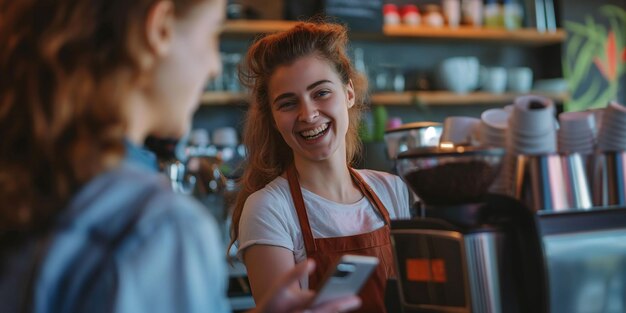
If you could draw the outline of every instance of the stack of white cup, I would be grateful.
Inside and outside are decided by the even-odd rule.
[[[511,115],[509,119],[509,131],[507,135],[507,149],[510,154],[517,155],[532,155],[553,153],[557,152],[556,129],[557,124],[554,117],[555,109],[553,101],[545,97],[532,95],[518,97],[515,101]]]
[[[507,152],[503,162],[503,167],[501,172],[502,188],[506,191],[503,193],[513,195],[518,173],[518,155],[533,155],[548,154],[556,152],[557,148],[556,141],[556,121],[554,117],[555,111],[554,103],[549,99],[544,97],[532,95],[527,95],[516,98],[513,105],[509,116],[505,147]]]
[[[508,126],[508,121],[510,113],[508,110],[497,108],[485,110],[481,115],[480,130],[480,143],[485,146],[504,148],[506,140],[506,134]],[[505,156],[501,169],[501,174],[497,176],[497,177],[490,188],[490,192],[501,194],[509,194],[508,189],[508,175],[506,174],[509,162],[507,162],[507,156]]]
[[[595,143],[596,125],[595,119],[593,113],[589,111],[583,111],[579,112],[567,112],[559,114],[559,121],[560,127],[558,131],[558,151],[563,154],[580,153],[582,155],[588,155],[593,153]]]
[[[485,110],[481,115],[480,130],[480,141],[482,145],[496,147],[505,147],[506,131],[508,127],[508,121],[510,114],[510,112],[504,109],[496,108]]]
[[[601,124],[598,136],[598,149],[603,152],[608,151],[626,151],[626,107],[612,100],[606,108],[602,118],[602,124]]]

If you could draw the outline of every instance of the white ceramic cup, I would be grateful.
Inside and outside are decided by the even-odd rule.
[[[213,131],[212,137],[212,141],[215,145],[222,146],[238,146],[238,137],[236,129],[232,127],[221,127],[223,128],[218,128]]]
[[[505,91],[507,83],[507,72],[505,68],[501,67],[482,67],[481,70],[481,84],[484,91],[492,93],[502,93]]]
[[[532,86],[533,74],[532,69],[525,67],[517,67],[508,69],[507,74],[507,86],[508,90],[519,93],[526,93],[530,91]]]
[[[475,89],[478,85],[479,69],[480,66],[477,58],[473,57],[454,57],[443,60],[439,67],[439,77],[444,88],[455,93],[463,94]]]
[[[444,120],[442,133],[440,138],[440,142],[451,142],[457,145],[471,144],[476,138],[476,130],[480,123],[480,119],[471,117],[459,116],[451,116]]]
[[[208,146],[210,143],[209,134],[207,130],[202,128],[196,128],[198,129],[193,129],[190,134],[190,138],[189,140],[190,144],[197,146]]]

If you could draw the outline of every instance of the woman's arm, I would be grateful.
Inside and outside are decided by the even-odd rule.
[[[271,286],[275,284],[277,279],[283,276],[295,267],[295,264],[293,252],[288,249],[282,247],[267,245],[252,245],[244,251],[243,258],[246,268],[254,299],[258,303],[265,297]],[[299,284],[296,280],[291,287],[297,289],[301,289]]]
[[[301,278],[314,270],[315,265],[312,260],[307,260],[298,264],[291,270],[287,274],[280,277],[271,289],[267,291],[267,296],[261,301],[257,302],[257,307],[248,313],[291,313],[298,312],[321,313],[329,313],[342,312],[356,309],[360,306],[361,301],[357,295],[349,296],[323,303],[316,307],[307,307],[312,301],[314,296],[314,292],[291,287]]]

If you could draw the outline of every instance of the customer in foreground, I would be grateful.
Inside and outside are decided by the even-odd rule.
[[[226,296],[227,270],[216,225],[199,203],[188,197],[173,193],[163,176],[133,157],[147,137],[177,138],[187,131],[204,85],[221,70],[218,39],[225,4],[223,0],[0,0],[0,175],[0,312],[230,312]],[[305,309],[314,294],[289,287],[314,267],[312,261],[294,269],[282,277],[258,303],[258,312],[293,312]],[[310,310],[324,312],[347,310],[359,305],[358,297],[349,297]]]

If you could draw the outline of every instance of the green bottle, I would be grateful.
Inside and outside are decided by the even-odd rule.
[[[373,111],[374,127],[373,138],[375,142],[380,142],[384,140],[384,135],[388,118],[388,114],[386,108],[383,106],[379,105],[374,107]]]

